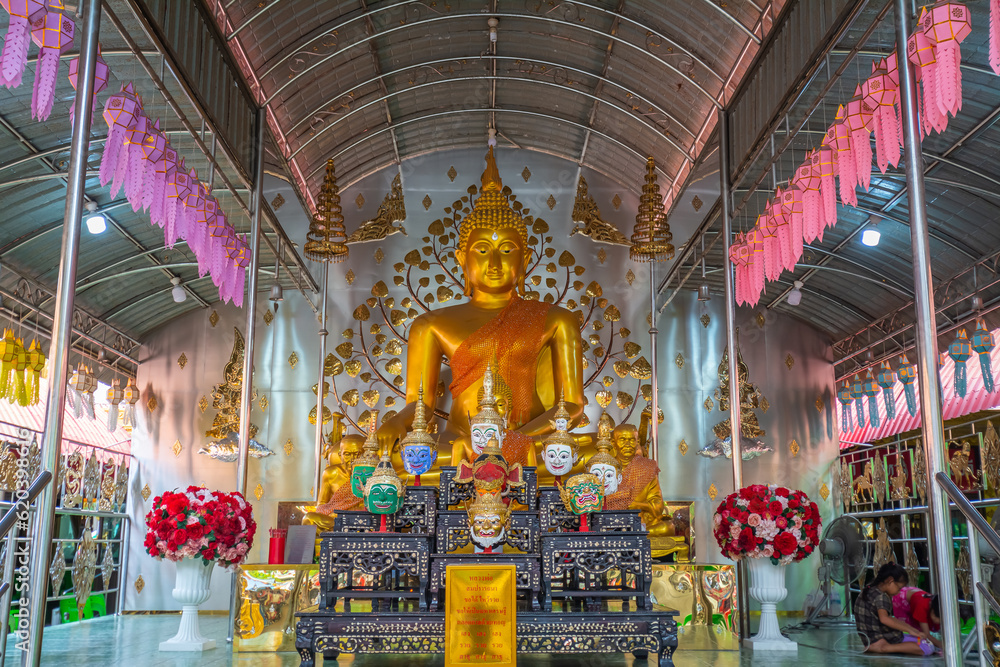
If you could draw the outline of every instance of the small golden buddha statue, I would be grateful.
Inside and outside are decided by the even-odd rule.
[[[421,380],[427,387],[437,386],[444,357],[448,359],[452,374],[450,418],[441,440],[452,444],[451,452],[441,451],[437,465],[455,465],[475,454],[468,416],[479,407],[477,397],[490,364],[511,390],[502,445],[510,463],[536,465],[534,439],[551,434],[557,396],[563,395],[571,424],[580,418],[584,402],[582,344],[577,315],[561,307],[523,298],[525,274],[532,259],[525,220],[512,207],[502,184],[491,147],[487,155],[481,189],[470,213],[461,222],[456,258],[465,276],[466,302],[425,313],[414,321],[409,332],[406,376],[407,406],[379,429],[379,442],[386,447],[403,437],[412,418]],[[435,409],[436,392],[429,392],[428,409]]]

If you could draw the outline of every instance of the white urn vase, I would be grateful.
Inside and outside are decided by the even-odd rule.
[[[178,633],[171,639],[160,643],[159,651],[202,651],[216,648],[216,642],[201,635],[198,623],[198,607],[206,601],[210,595],[210,584],[212,572],[215,565],[214,561],[207,562],[200,558],[184,558],[176,563],[176,577],[175,586],[172,592],[173,596],[182,606],[182,613]]]
[[[781,635],[776,612],[776,604],[784,599],[788,593],[785,587],[785,566],[772,564],[769,558],[752,559],[748,560],[751,581],[748,594],[761,604],[761,616],[757,634],[745,640],[744,644],[756,651],[797,651],[797,643]]]

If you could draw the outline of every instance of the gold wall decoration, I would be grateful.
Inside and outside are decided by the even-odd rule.
[[[703,201],[696,195],[691,202],[692,206],[697,213],[700,209],[703,205]]]
[[[586,180],[581,176],[579,180],[572,215],[572,220],[576,225],[569,235],[582,234],[599,243],[619,245],[628,245],[628,239],[612,224],[604,220],[596,203],[591,195],[589,195]],[[556,203],[554,197],[550,196],[548,203],[551,211]]]
[[[128,459],[126,456],[118,466],[116,471],[113,503],[119,512],[124,512],[124,505],[127,498],[128,490],[129,472]]]
[[[719,492],[713,481],[710,485],[708,491],[708,495],[710,500],[714,501]]]
[[[183,370],[188,362],[186,355],[183,351],[179,357],[178,356],[177,362],[178,366]]]
[[[141,490],[141,495],[144,501],[148,501],[149,498],[152,494],[150,487],[146,483]]]
[[[87,460],[84,470],[84,497],[86,504],[98,498],[100,492],[101,470],[101,466],[96,454],[96,450],[92,450],[90,457]]]
[[[55,554],[48,570],[52,589],[53,595],[60,595],[62,591],[62,584],[67,567],[64,553],[65,549],[65,542],[57,542],[55,545]]]
[[[825,406],[825,402],[824,402],[822,397],[817,397],[815,404],[814,404],[818,412],[822,412]]]
[[[352,269],[348,269],[345,275],[345,279],[348,285],[352,285],[355,279],[355,275]]]
[[[175,456],[175,457],[179,457],[183,450],[183,447],[178,438],[171,447],[171,450]]]
[[[91,524],[89,520],[84,526],[82,537],[78,545],[74,558],[72,572],[72,578],[77,606],[81,612],[90,595],[96,573],[98,546],[91,535]]]
[[[851,477],[850,468],[849,464],[845,461],[841,461],[839,470],[838,483],[842,504],[845,512],[849,512],[851,507],[853,485]]]
[[[528,182],[531,176],[531,172],[527,166],[525,166],[521,173],[521,175],[525,182]]]
[[[406,233],[402,223],[406,218],[404,195],[399,174],[397,174],[392,181],[390,190],[384,197],[376,213],[375,217],[362,223],[351,235],[347,240],[346,244],[351,244],[382,240],[396,233]],[[424,203],[426,208],[429,197],[425,197]]]
[[[291,438],[288,438],[285,443],[283,447],[284,453],[285,451],[286,456],[291,456],[293,449],[293,443]]]
[[[749,381],[749,369],[740,352],[737,332],[737,358],[736,362],[741,419],[740,426],[741,430],[742,454],[744,460],[750,460],[774,449],[763,442],[766,432],[760,427],[756,411],[759,407],[766,412],[768,405],[767,401],[757,385]],[[731,447],[732,429],[730,417],[712,426],[716,439],[701,449],[697,454],[710,458],[721,457],[732,458]],[[720,411],[727,414],[730,410],[730,362],[727,349],[724,349],[717,373],[719,384],[714,393]]]
[[[299,360],[297,353],[298,352],[292,351],[287,360],[290,367],[293,369],[295,368]]]
[[[907,542],[904,549],[904,567],[907,571],[910,581],[915,583],[919,581],[920,570],[919,561],[912,542]]]
[[[377,265],[380,265],[384,259],[384,253],[381,247],[376,249],[376,250],[373,256]]]
[[[329,159],[326,164],[324,180],[317,204],[317,209],[310,223],[306,242],[303,248],[304,256],[318,262],[340,262],[345,260],[349,254],[339,191],[337,184],[333,159]]]
[[[800,446],[796,439],[793,438],[789,445],[789,450],[793,457],[797,457],[800,451]]]
[[[454,166],[451,166],[446,173],[452,183],[455,179],[457,177],[458,173]]]
[[[151,395],[147,402],[147,407],[150,412],[155,412],[158,406],[158,403],[155,395]]]
[[[102,561],[101,572],[105,591],[106,590],[110,589],[110,584],[115,568],[112,550],[109,546],[106,546],[104,550],[104,555]]]
[[[274,315],[270,309],[266,309],[263,316],[263,320],[266,326],[268,326],[272,323],[274,319]]]
[[[365,199],[362,193],[359,193],[355,200],[355,204],[360,211],[364,206],[366,200]]]
[[[14,448],[4,447],[0,456],[0,488],[8,491],[12,491],[16,490],[16,473],[18,456],[15,453]]]
[[[285,203],[285,199],[281,193],[278,193],[271,201],[271,208],[275,211],[279,210],[283,205]]]
[[[820,488],[819,493],[822,499],[825,501],[829,498],[830,494],[830,489],[824,481]]]
[[[688,445],[683,438],[679,443],[678,448],[683,457],[685,456],[689,448]]]
[[[620,207],[622,203],[622,200],[619,194],[615,194],[615,195],[612,199],[613,208],[617,211]]]
[[[557,202],[555,198],[551,193],[546,201],[546,203],[550,210],[554,210],[554,208]]]
[[[429,195],[425,193],[425,197],[422,200],[422,205],[424,206],[425,210],[429,210],[433,203],[433,202]]]
[[[597,257],[600,264],[604,264],[607,258],[606,249],[602,248],[598,250]]]
[[[786,355],[784,362],[789,371],[791,370],[795,363],[793,356],[790,353]]]
[[[959,583],[961,589],[965,600],[970,600],[973,588],[972,585],[972,567],[969,550],[967,545],[963,544],[959,551],[958,558],[956,559],[955,568]]]
[[[678,368],[681,369],[683,368],[685,361],[683,354],[679,352],[675,358],[674,361]]]
[[[213,420],[212,427],[205,432],[206,437],[216,440],[222,440],[239,432],[239,418],[243,373],[243,361],[245,346],[243,335],[234,326],[234,345],[229,359],[224,367],[222,382],[213,387],[212,396],[212,407],[218,411]],[[257,431],[257,426],[250,424],[250,439],[255,438]],[[256,391],[251,394],[251,400],[257,400]]]
[[[902,500],[910,497],[910,490],[907,484],[907,474],[906,466],[900,455],[895,466],[895,473],[890,479],[890,498],[893,500]]]
[[[991,420],[987,425],[981,449],[981,458],[983,473],[983,477],[989,488],[996,492],[1000,491],[1000,438]]]
[[[104,512],[111,512],[113,508],[116,487],[115,482],[116,467],[113,461],[109,460],[101,464],[100,491],[98,505],[98,510]]]
[[[209,316],[209,321],[213,329],[219,323],[220,317],[217,312],[218,311],[213,310]]]
[[[927,473],[927,468],[922,440],[918,439],[915,448],[915,458],[913,472],[913,479],[915,488],[922,504],[926,504],[926,495],[928,482]]]
[[[715,406],[714,402],[711,397],[707,397],[703,404],[706,412],[712,412]]]
[[[204,413],[207,409],[208,405],[208,401],[206,396],[202,395],[197,404],[201,412]]]
[[[877,454],[874,459],[872,484],[873,483],[875,494],[880,507],[883,507],[887,496],[886,470],[884,459],[881,454]]]
[[[261,500],[264,494],[264,489],[261,483],[259,481],[254,489],[253,493],[255,498],[259,501]]]
[[[134,583],[134,587],[137,594],[141,594],[142,590],[144,589],[145,585],[143,578],[140,574],[136,579]]]
[[[259,405],[261,412],[265,412],[268,406],[270,404],[266,395],[262,395],[259,400]]]
[[[766,320],[763,312],[758,312],[755,318],[755,320],[759,328],[763,328],[765,326]]]
[[[968,440],[962,440],[960,450],[951,455],[949,462],[950,474],[956,485],[962,489],[967,490],[974,488],[978,485],[978,476],[977,472],[973,470],[972,463],[971,446]]]
[[[875,549],[873,559],[873,569],[877,573],[882,566],[890,562],[894,562],[895,558],[889,538],[884,518],[880,518],[876,534]]]
[[[853,504],[857,505],[863,502],[874,503],[873,464],[873,460],[868,460],[864,467],[864,472],[862,476],[853,480],[853,496],[852,500]]]
[[[707,328],[711,322],[711,317],[706,313],[701,315],[700,321],[704,328]]]

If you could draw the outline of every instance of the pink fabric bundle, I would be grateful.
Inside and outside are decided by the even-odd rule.
[[[995,74],[1000,75],[1000,0],[988,0],[990,9],[989,32],[989,63]]]
[[[120,156],[123,152],[126,131],[134,123],[136,118],[143,115],[141,100],[134,94],[131,83],[124,85],[120,93],[110,96],[104,106],[103,117],[109,128],[99,171],[99,180],[102,186],[108,185],[115,177]]]
[[[814,167],[813,162],[815,151],[810,151],[807,155],[805,160],[798,168],[792,180],[793,189],[801,192],[802,216],[802,236],[805,242],[812,242],[817,239],[822,240],[824,226],[823,207],[823,202],[821,194],[821,181],[818,167]]]
[[[896,111],[896,104],[898,97],[897,87],[888,73],[886,59],[883,59],[873,66],[873,73],[861,86],[864,104],[872,109],[872,128],[875,138],[877,164],[881,173],[885,173],[889,165],[896,167],[901,157],[900,144],[901,131],[899,118]]]
[[[793,185],[782,192],[781,200],[781,207],[783,214],[788,221],[789,232],[788,237],[788,253],[792,257],[791,264],[785,267],[790,271],[794,271],[796,264],[803,254],[804,222],[804,192]]]
[[[164,186],[163,175],[158,168],[167,145],[167,141],[159,126],[160,122],[158,118],[147,128],[146,136],[140,148],[141,154],[142,183],[141,198],[139,202],[141,208],[148,210],[151,206],[154,199],[154,193],[158,190],[162,192]]]
[[[841,203],[845,205],[856,206],[857,202],[855,190],[858,183],[857,176],[857,163],[852,149],[850,129],[843,121],[844,117],[844,106],[838,107],[837,120],[828,128],[823,141],[825,145],[834,151],[837,171],[839,175],[839,190]]]
[[[835,226],[837,221],[837,187],[835,178],[836,162],[836,153],[831,147],[824,145],[814,152],[813,161],[813,170],[818,170],[821,183],[822,211],[824,228],[831,228]],[[822,228],[817,238],[822,242]]]
[[[942,133],[947,128],[947,117],[941,115],[938,105],[936,62],[933,46],[924,33],[918,30],[913,33],[908,40],[907,47],[908,58],[916,67],[915,76],[922,89],[919,113],[922,119],[922,137],[929,135],[932,129]],[[926,15],[925,9],[921,15],[921,23]]]
[[[15,88],[21,85],[31,39],[31,24],[45,15],[45,4],[38,0],[0,0],[0,4],[10,15],[8,31],[4,39],[3,51],[0,55],[0,85],[10,88]]]
[[[40,121],[48,120],[53,105],[58,76],[58,70],[61,56],[72,46],[75,30],[75,23],[69,14],[63,11],[62,3],[49,0],[44,13],[35,17],[31,24],[31,39],[39,46],[40,51],[36,68],[32,100],[32,117]]]
[[[872,123],[874,107],[865,104],[861,86],[857,85],[854,95],[844,108],[844,124],[850,132],[851,148],[855,161],[857,181],[867,192],[870,188],[872,157],[872,153],[870,137],[870,127]]]
[[[946,122],[948,113],[954,118],[962,105],[961,51],[960,44],[971,32],[971,16],[968,8],[963,3],[940,0],[923,15],[923,33],[930,43],[934,45],[937,104],[938,110]]]

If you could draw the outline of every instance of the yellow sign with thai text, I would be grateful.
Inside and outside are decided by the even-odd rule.
[[[455,565],[446,568],[445,663],[449,667],[462,667],[468,665],[491,665],[497,667],[516,667],[516,569],[514,565]]]

